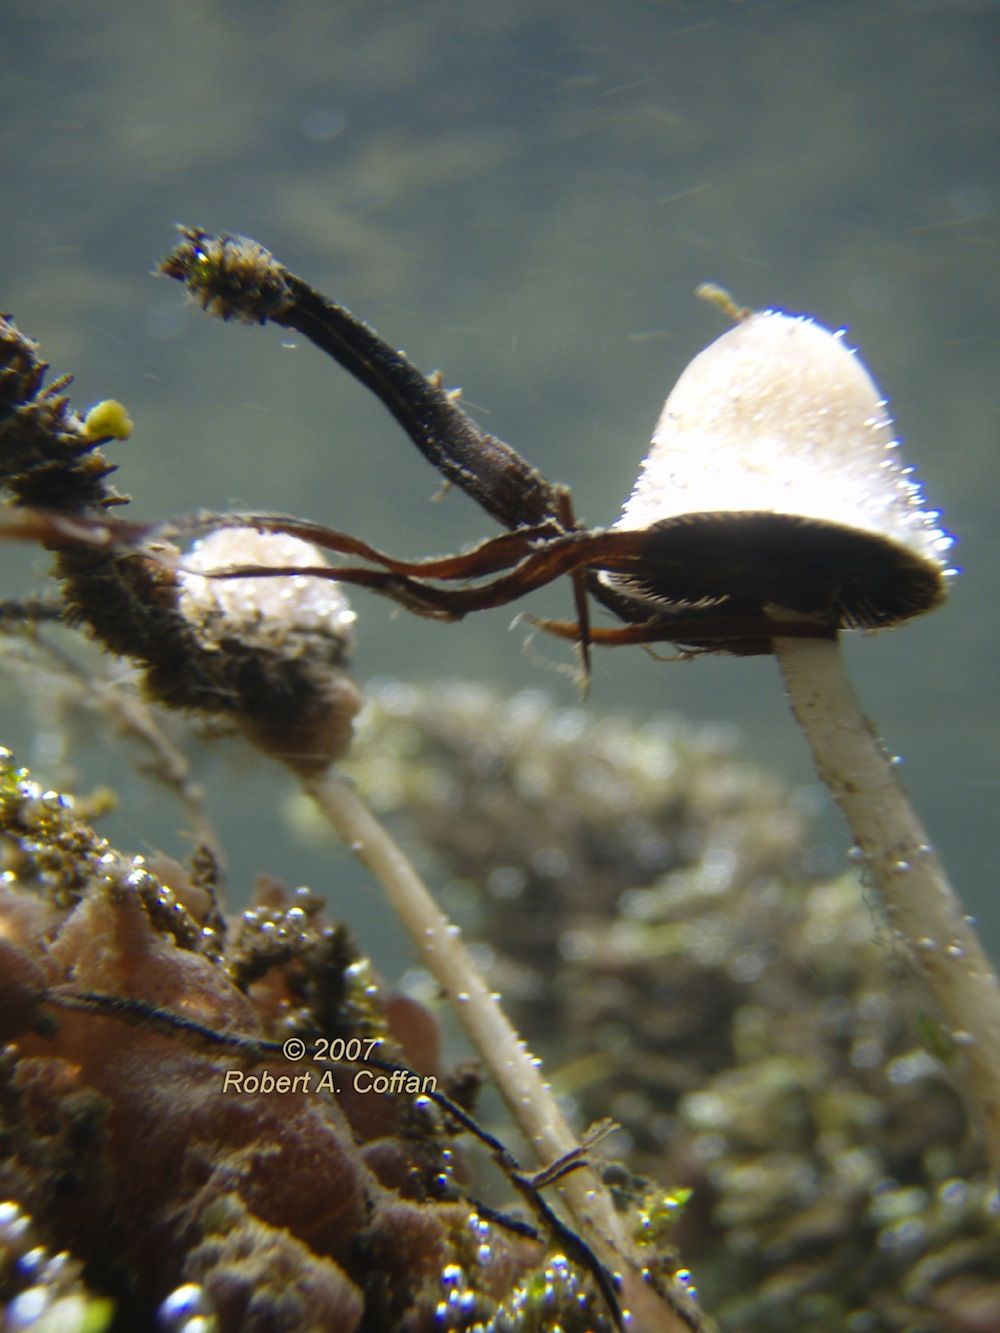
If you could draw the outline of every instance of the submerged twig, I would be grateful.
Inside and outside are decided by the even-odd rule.
[[[442,989],[516,1123],[530,1143],[542,1168],[541,1179],[556,1181],[582,1234],[606,1262],[619,1269],[625,1266],[626,1303],[633,1312],[653,1304],[639,1283],[637,1264],[623,1226],[605,1187],[581,1157],[582,1148],[541,1074],[539,1065],[516,1033],[465,946],[458,927],[441,911],[408,858],[350,785],[333,772],[305,781],[306,789],[343,840],[379,881],[423,962]],[[641,1323],[640,1328],[677,1327],[664,1307],[655,1324]],[[557,1168],[569,1160],[576,1169],[567,1174]]]
[[[252,323],[271,323],[300,332],[377,395],[428,460],[447,480],[462,488],[491,515],[510,528],[558,517],[551,485],[513,449],[499,438],[481,430],[443,386],[439,376],[424,377],[415,366],[346,308],[326,298],[289,271],[255,240],[181,226],[181,241],[159,265],[161,273],[184,282],[202,306],[218,317]]]

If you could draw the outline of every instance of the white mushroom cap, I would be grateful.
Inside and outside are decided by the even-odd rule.
[[[346,657],[352,648],[355,616],[340,583],[305,575],[243,577],[227,581],[203,577],[200,571],[212,572],[240,566],[322,568],[329,564],[322,552],[310,543],[284,534],[258,531],[247,527],[220,528],[196,542],[184,559],[184,567],[179,576],[179,610],[197,628],[204,643],[218,646],[233,635],[264,648],[280,648],[291,656],[308,650],[332,658]]]
[[[231,526],[209,533],[188,552],[177,575],[177,608],[196,640],[203,676],[198,689],[214,688],[226,712],[239,723],[253,743],[307,777],[324,771],[347,752],[362,696],[345,668],[353,640],[355,617],[340,583],[321,575],[328,565],[320,549],[290,535]],[[208,577],[242,567],[257,568],[262,572],[229,578]],[[267,574],[267,569],[312,572]]]
[[[839,625],[887,625],[932,608],[944,597],[947,554],[954,542],[939,525],[939,513],[924,508],[921,491],[902,462],[884,399],[860,360],[841,337],[806,318],[766,310],[750,316],[699,354],[682,374],[666,402],[640,475],[615,527],[650,532],[649,575],[638,578],[609,577],[608,582],[625,595],[675,606],[717,605],[729,601],[831,614]]]

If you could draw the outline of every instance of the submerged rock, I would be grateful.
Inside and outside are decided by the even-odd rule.
[[[415,1004],[390,997],[342,928],[325,920],[319,898],[269,886],[256,906],[227,923],[210,894],[174,866],[169,886],[144,860],[112,850],[75,812],[70,798],[42,790],[4,751],[0,757],[0,1020],[7,1045],[0,1068],[0,1201],[0,1304],[6,1328],[97,1330],[143,1328],[161,1326],[190,1333],[297,1330],[484,1328],[532,1275],[556,1261],[543,1245],[480,1218],[459,1182],[453,1132],[438,1109],[399,1088],[357,1087],[351,1062],[308,1064],[317,1040],[376,1049],[381,1060],[441,1075],[433,1022]],[[442,1323],[438,1308],[449,1305],[457,1264],[469,1295],[461,1318]],[[299,1064],[252,1043],[271,1038],[297,1041],[306,1058]],[[568,1330],[588,1304],[575,1293],[552,1308]],[[69,1322],[43,1321],[58,1306]],[[608,1327],[597,1312],[588,1327]]]

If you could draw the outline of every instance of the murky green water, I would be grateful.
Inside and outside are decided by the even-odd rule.
[[[149,516],[236,503],[322,518],[402,554],[443,553],[492,530],[462,495],[431,503],[437,480],[377,404],[309,346],[287,346],[276,329],[225,328],[184,305],[178,288],[147,276],[178,220],[249,233],[466,394],[479,419],[576,492],[578,510],[596,524],[613,520],[632,480],[663,397],[687,360],[723,328],[691,292],[706,277],[727,283],[746,303],[809,311],[831,326],[846,325],[893,402],[909,455],[960,541],[964,573],[948,606],[920,624],[852,645],[859,687],[891,746],[907,758],[906,778],[971,907],[1000,939],[995,894],[1000,748],[995,682],[998,580],[996,372],[1000,334],[995,148],[1000,120],[994,58],[1000,11],[992,2],[747,0],[424,2],[78,4],[19,0],[0,12],[5,74],[0,305],[41,341],[56,370],[74,369],[79,404],[114,395],[126,402],[139,427],[121,451],[120,484]],[[591,707],[641,713],[662,709],[738,724],[748,750],[801,784],[813,779],[769,661],[712,660],[666,666],[631,648],[600,655]],[[536,640],[529,658],[505,611],[455,626],[425,625],[360,595],[360,675],[461,676],[573,695],[570,683],[539,664],[559,651]],[[324,886],[324,863],[286,859],[258,809],[275,798],[267,776],[245,777],[239,761],[215,760],[202,776],[235,798],[224,820],[236,878],[262,866]],[[174,838],[172,813],[140,795],[117,816],[125,845]],[[5,734],[33,760],[32,721],[11,697]],[[2,551],[8,595],[41,563],[36,553]],[[84,783],[121,774],[100,739],[80,769]],[[565,587],[537,597],[535,608],[569,613]],[[846,838],[827,814],[830,866],[842,857]]]

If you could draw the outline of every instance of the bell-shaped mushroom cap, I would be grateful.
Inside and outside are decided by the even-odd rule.
[[[942,600],[949,573],[945,559],[953,541],[939,525],[939,513],[926,509],[910,468],[903,465],[884,399],[860,360],[841,338],[806,318],[766,310],[750,316],[699,354],[683,372],[665,405],[636,485],[615,527],[649,532],[640,574],[604,576],[614,590],[649,606],[698,607],[782,608],[825,616],[838,626],[886,626],[929,610]]]

